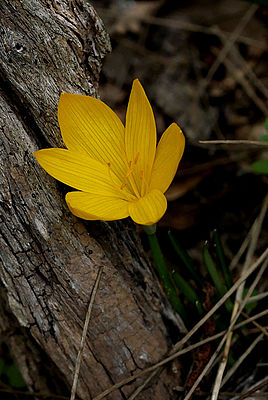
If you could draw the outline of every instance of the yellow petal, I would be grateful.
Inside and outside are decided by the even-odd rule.
[[[127,159],[133,163],[136,161],[136,165],[133,174],[135,181],[140,193],[143,195],[141,187],[142,187],[142,181],[140,177],[142,173],[145,182],[149,182],[155,155],[156,147],[156,130],[155,121],[152,109],[143,88],[137,78],[133,83],[132,89],[129,100],[126,117],[125,140],[126,153]]]
[[[162,217],[166,210],[167,206],[167,202],[165,196],[158,190],[153,190],[145,196],[141,198],[137,201],[129,203],[129,215],[136,223],[144,225],[151,225],[155,223]]]
[[[40,150],[34,153],[35,156],[40,165],[52,176],[58,180],[76,189],[87,192],[109,196],[121,197],[122,193],[119,188],[120,188],[121,183],[116,176],[112,172],[109,176],[108,167],[93,159],[84,154],[79,154],[68,150],[56,148]]]
[[[90,193],[78,192],[69,192],[66,196],[66,201],[69,208],[72,213],[78,217],[88,220],[106,220],[104,221],[116,220],[128,217],[129,216],[128,209],[128,203],[127,201],[116,198],[94,195]]]
[[[122,153],[122,148],[124,145],[124,127],[122,123],[115,113],[105,104],[101,101],[90,96],[62,93],[58,105],[58,119],[64,143],[68,149],[88,154],[92,158],[106,164],[109,162],[111,163],[111,168],[116,175],[122,178],[126,172],[126,167],[123,160]]]
[[[157,147],[155,160],[152,172],[150,187],[150,189],[157,189],[164,193],[170,185],[174,177],[183,153],[185,145],[185,139],[183,134],[181,130],[177,124],[173,123],[166,130],[163,134],[161,138]]]

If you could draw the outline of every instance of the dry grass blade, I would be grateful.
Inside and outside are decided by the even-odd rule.
[[[205,26],[194,23],[188,21],[184,21],[179,19],[168,18],[164,18],[153,16],[144,15],[141,20],[146,23],[153,25],[162,26],[172,29],[178,30],[182,30],[192,32],[203,33],[216,36],[228,40],[229,36],[230,36],[229,32],[225,32],[221,30],[216,26]],[[254,39],[248,36],[239,35],[236,41],[237,42],[252,46],[261,50],[266,50],[266,43],[264,39],[263,41]],[[96,7],[97,11],[102,15],[108,18],[118,18],[118,10],[108,10],[100,7]]]
[[[247,75],[249,79],[255,86],[263,95],[264,98],[268,98],[268,90],[264,84],[258,78],[251,67],[250,67],[248,62],[243,58],[236,46],[233,46],[232,53],[230,53],[230,55],[234,60],[237,63],[241,66],[242,71],[244,71]],[[219,37],[224,45],[225,43],[226,45],[226,40],[224,35],[221,34],[221,30],[217,27],[214,27],[219,30]]]
[[[208,72],[208,73],[198,93],[199,97],[202,97],[207,86],[213,77],[218,68],[223,61],[241,33],[258,8],[260,6],[253,4],[252,4],[247,11],[243,17],[240,21],[236,28],[231,34],[225,45],[219,53],[215,61]]]
[[[243,394],[235,400],[241,400],[245,399],[253,394],[258,390],[267,385],[268,385],[268,379],[263,380],[260,384],[256,385],[254,385],[254,388],[253,388],[247,392]]]
[[[266,328],[262,326],[258,323],[255,321],[251,321],[253,322],[253,326],[254,324],[258,329],[260,331],[266,336],[268,337],[268,332]],[[248,315],[244,312],[240,313],[245,317],[247,317],[248,319]]]
[[[239,249],[237,253],[233,258],[229,266],[229,269],[232,271],[238,263],[240,259],[244,253],[248,246],[250,242],[252,235],[253,232],[255,232],[256,226],[258,223],[258,217],[257,217],[254,222],[249,231],[247,235]]]
[[[0,388],[0,393],[11,393],[17,395],[21,395],[39,398],[46,398],[50,397],[56,399],[68,400],[69,398],[61,395],[57,395],[53,393],[43,392],[28,392],[16,390],[13,390],[9,388]],[[192,345],[176,353],[176,356],[179,356],[180,354],[184,354],[208,342],[215,340],[224,335],[227,331],[223,331],[217,334]],[[258,313],[236,325],[235,325],[234,329],[237,329],[250,323],[251,322],[255,323],[255,320],[260,318],[268,314],[268,310],[265,310],[259,313]],[[134,400],[134,397],[129,399],[130,400]],[[146,381],[146,384],[149,379],[149,377]],[[143,387],[146,385],[142,385],[142,389]],[[154,370],[157,372],[159,370]],[[139,391],[137,394],[141,392]]]
[[[85,320],[82,335],[75,367],[73,382],[71,391],[71,395],[70,400],[74,400],[75,399],[78,380],[80,369],[82,359],[82,355],[85,343],[88,327],[91,314],[93,306],[97,292],[103,268],[104,267],[100,267],[98,271],[97,275],[91,295]]]
[[[242,271],[243,273],[248,269],[253,257],[256,247],[261,229],[263,221],[267,211],[268,203],[268,194],[264,199],[262,207],[259,215],[256,220],[256,225],[254,222],[251,238],[248,249],[244,266]],[[236,295],[236,303],[241,304],[240,303],[242,299],[244,289],[245,281],[238,288]],[[236,307],[235,303],[234,309]]]
[[[251,295],[257,284],[261,278],[266,268],[268,263],[268,259],[266,259],[259,272],[250,287],[236,314],[233,316],[232,321],[226,333],[217,348],[215,352],[210,359],[210,360],[190,390],[184,400],[189,400],[192,395],[197,387],[212,365],[219,354],[223,345],[229,336],[229,334],[233,329],[235,323],[239,317],[243,309],[246,304],[248,299]],[[218,394],[220,387],[222,375],[217,375],[211,399],[215,399],[218,398]],[[221,368],[220,370],[221,374],[223,372]]]
[[[267,210],[268,202],[268,196],[266,196],[263,203],[260,213],[257,219],[257,222],[253,224],[253,228],[251,238],[248,249],[245,262],[242,271],[243,274],[249,268],[253,255],[255,251],[262,225]],[[217,400],[222,383],[223,375],[227,364],[228,356],[230,349],[232,337],[232,331],[231,329],[227,337],[222,359],[218,369],[214,385],[211,400]],[[231,326],[234,320],[237,321],[237,315],[240,309],[242,312],[241,306],[242,299],[244,288],[245,280],[237,289],[236,297],[231,318]],[[250,298],[249,293],[245,296],[249,299]],[[253,291],[252,284],[250,290]]]
[[[245,140],[199,140],[200,145],[201,144],[205,144],[224,145],[250,145],[264,147],[268,146],[268,143],[266,142],[257,141]]]
[[[229,71],[234,77],[238,83],[242,86],[244,90],[247,94],[253,101],[256,105],[262,112],[266,117],[268,113],[268,108],[267,108],[265,103],[257,96],[256,92],[249,81],[249,80],[244,77],[243,73],[240,69],[235,67],[233,63],[227,58],[226,57],[223,61],[224,64]]]
[[[216,304],[192,329],[185,337],[175,344],[172,350],[171,355],[158,363],[142,371],[119,382],[109,388],[94,398],[93,400],[101,400],[109,394],[119,388],[156,369],[172,360],[177,357],[181,354],[184,354],[184,351],[176,353],[175,356],[173,353],[179,350],[193,335],[225,302],[235,291],[241,284],[245,280],[257,269],[260,264],[264,262],[268,255],[268,248],[262,254],[250,268],[246,273],[241,276],[229,290]],[[200,342],[201,344],[204,342]]]
[[[234,393],[228,392],[221,392],[220,397],[221,399],[230,398],[237,400],[238,400],[238,397],[236,396],[240,396],[244,393],[238,392]],[[262,398],[267,399],[268,397],[268,392],[257,392],[259,393],[254,393],[254,400],[256,400],[257,398],[264,399]]]
[[[128,399],[129,400],[134,400],[138,395],[138,394],[142,392],[142,391],[147,385],[155,375],[161,372],[161,370],[157,369],[155,369],[150,375],[143,383],[143,384],[138,387],[135,391]]]
[[[267,297],[268,295],[268,291],[261,293],[257,295],[251,297],[248,301],[248,303],[250,303],[258,301],[263,299]]]
[[[176,358],[201,346],[205,344],[215,340],[223,336],[228,331],[222,331],[217,334],[210,336],[203,340],[192,345],[191,345],[184,349],[176,352],[167,359],[163,360],[167,362],[171,361]],[[135,391],[128,399],[129,400],[134,400],[139,393],[141,392],[156,374],[157,373],[161,373],[161,369],[155,369],[149,376],[142,385],[139,386]],[[262,317],[268,314],[268,310],[265,310],[261,312],[249,318],[248,318],[244,321],[234,326],[234,330],[242,327],[246,325],[251,322],[255,323],[255,319],[261,318]]]
[[[18,396],[20,395],[24,397],[35,398],[59,400],[69,400],[69,397],[64,396],[62,395],[58,395],[53,393],[45,392],[28,392],[21,390],[16,390],[8,388],[0,388],[0,393],[7,393],[12,395],[17,397],[13,397],[11,397],[16,399],[20,398],[16,396]],[[0,398],[3,399],[3,397]]]
[[[228,372],[223,380],[221,384],[221,387],[227,382],[239,367],[246,358],[253,350],[258,343],[263,339],[264,335],[262,332],[252,343],[248,348],[241,356],[236,362],[233,366]]]
[[[172,360],[205,344],[213,341],[221,337],[228,332],[226,331],[222,331],[217,334],[210,336],[205,339],[187,347],[186,348],[176,352],[169,357],[164,360],[162,360],[166,363]],[[247,319],[234,326],[233,330],[239,329],[240,328],[246,325],[251,322],[254,324],[256,324],[255,320],[264,316],[268,314],[268,310],[265,310],[249,318],[248,317],[245,313],[241,313],[244,314],[247,318]],[[161,373],[160,369],[155,369],[149,376],[142,385],[139,386],[135,391],[128,399],[129,400],[134,400],[136,397],[144,388],[156,374],[157,373]]]

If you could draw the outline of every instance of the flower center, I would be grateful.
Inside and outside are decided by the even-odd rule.
[[[144,195],[145,189],[144,171],[142,170],[139,171],[139,174],[135,173],[135,177],[133,174],[135,170],[136,173],[137,163],[140,155],[139,151],[136,155],[133,162],[132,160],[128,161],[124,151],[122,151],[123,155],[123,158],[127,168],[127,172],[123,177],[123,181],[120,187],[116,184],[112,176],[111,169],[111,163],[109,162],[107,163],[109,176],[112,182],[114,187],[118,190],[118,189],[123,192],[124,197],[128,198],[129,200],[133,200],[141,197]],[[128,183],[134,193],[134,195],[129,191],[127,187]],[[135,178],[141,180],[141,185],[137,185]],[[140,186],[140,189],[137,187]]]

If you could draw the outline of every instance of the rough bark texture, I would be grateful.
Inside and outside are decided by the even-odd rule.
[[[34,159],[33,152],[40,148],[62,145],[57,122],[57,102],[61,91],[97,95],[98,80],[102,59],[110,49],[109,39],[94,9],[84,0],[2,0],[0,9],[1,29],[1,89],[0,106],[1,110],[0,165],[0,252],[1,270],[0,333],[9,346],[31,390],[51,390],[57,392],[59,383],[65,382],[67,390],[70,386],[88,301],[99,266],[105,266],[93,310],[79,379],[78,394],[82,400],[92,398],[116,382],[140,369],[148,366],[162,358],[171,344],[170,335],[166,327],[167,321],[175,333],[179,334],[179,323],[163,297],[133,229],[133,225],[128,222],[97,222],[85,223],[71,215],[64,202],[65,187],[54,180],[43,171]],[[168,376],[162,376],[141,394],[143,399],[173,399]],[[108,396],[109,399],[124,399],[135,389],[136,382]]]

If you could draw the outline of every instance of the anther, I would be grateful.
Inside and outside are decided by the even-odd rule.
[[[142,169],[140,172],[140,179],[142,180],[144,176],[144,173]]]
[[[126,185],[126,183],[123,183],[120,188],[120,190],[123,190]]]
[[[124,178],[128,178],[132,173],[134,170],[134,168],[132,168],[125,174]]]
[[[137,163],[140,153],[138,152],[134,160],[134,164],[138,164]]]

